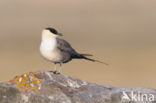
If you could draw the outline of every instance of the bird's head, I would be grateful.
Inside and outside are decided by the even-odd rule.
[[[47,28],[45,28],[42,33],[42,37],[47,38],[55,38],[59,36],[64,36],[62,34],[57,32],[58,31],[53,28],[49,27]]]

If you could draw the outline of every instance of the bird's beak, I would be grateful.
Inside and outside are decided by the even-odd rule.
[[[57,33],[57,35],[62,36],[64,35],[61,33]]]

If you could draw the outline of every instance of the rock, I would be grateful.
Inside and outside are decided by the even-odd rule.
[[[141,87],[135,88],[118,88],[110,86],[104,86],[86,82],[86,81],[81,80],[66,76],[59,74],[55,74],[52,72],[39,71],[37,72],[32,72],[26,73],[22,75],[17,76],[8,82],[6,82],[0,83],[0,103],[156,103],[156,91],[152,89],[142,88]]]

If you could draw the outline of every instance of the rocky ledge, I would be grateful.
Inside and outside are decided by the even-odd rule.
[[[139,88],[118,88],[110,86],[104,86],[92,83],[89,83],[85,81],[66,76],[59,74],[55,74],[52,72],[39,71],[37,72],[31,72],[20,75],[15,77],[11,80],[7,82],[0,83],[0,103],[156,103],[156,90],[138,87]]]

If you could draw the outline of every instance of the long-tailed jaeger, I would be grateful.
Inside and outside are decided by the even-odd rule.
[[[58,31],[53,28],[49,27],[47,28],[45,28],[42,32],[42,38],[40,46],[40,52],[43,57],[49,61],[53,62],[55,66],[54,67],[54,73],[57,73],[56,64],[60,64],[60,68],[58,73],[60,73],[62,67],[62,63],[66,63],[72,60],[73,59],[82,59],[89,60],[89,61],[102,63],[108,65],[107,63],[104,63],[97,60],[91,59],[85,56],[93,56],[89,54],[81,54],[77,52],[72,47],[66,40],[60,38],[58,37],[63,36],[62,34],[57,32]]]

